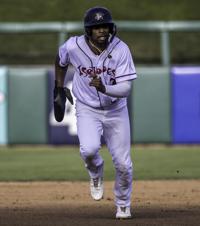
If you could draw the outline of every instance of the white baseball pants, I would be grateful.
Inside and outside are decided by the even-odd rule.
[[[131,156],[130,155],[130,127],[128,111],[126,106],[119,109],[105,110],[98,110],[85,105],[77,101],[76,106],[77,125],[77,129],[80,145],[80,152],[81,156],[85,163],[85,165],[91,178],[103,177],[103,166],[104,162],[102,158],[99,153],[101,146],[101,136],[103,135],[107,146],[112,158],[116,171],[115,185],[114,187],[115,201],[117,206],[131,206],[132,178],[132,173],[133,173]]]

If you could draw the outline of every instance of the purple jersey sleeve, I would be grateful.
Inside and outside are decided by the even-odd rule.
[[[131,53],[127,45],[123,44],[123,49],[121,48],[122,49],[121,56],[119,60],[118,67],[116,69],[116,74],[115,78],[117,83],[120,82],[129,80],[133,80],[133,79],[137,78],[137,76],[135,68],[132,57]]]

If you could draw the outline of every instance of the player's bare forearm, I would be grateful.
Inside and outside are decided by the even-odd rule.
[[[64,83],[66,71],[67,71],[67,67],[61,67],[59,64],[60,58],[59,60],[59,55],[56,56],[55,65],[55,84],[53,92],[54,98],[54,113],[56,121],[60,122],[63,120],[65,112],[65,106],[66,100],[67,98],[72,105],[73,103],[73,98],[70,91],[67,87],[64,87]]]
[[[63,87],[64,85],[65,76],[68,66],[64,67],[61,67],[59,64],[60,59],[58,54],[57,54],[55,62],[55,79],[58,87]]]

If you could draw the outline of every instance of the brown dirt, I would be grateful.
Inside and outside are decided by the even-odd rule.
[[[89,193],[89,187],[88,183],[82,182],[30,182],[20,183],[16,182],[10,183],[0,183],[0,226],[81,226],[85,225],[92,226],[144,225],[148,226],[157,225],[161,226],[165,225],[169,226],[188,225],[200,226],[200,180],[189,180],[187,181],[181,180],[179,181],[136,181],[133,185],[134,189],[133,193],[132,204],[133,219],[120,221],[115,219],[115,211],[113,191],[113,182],[105,182],[105,195],[103,200],[96,202],[91,199]]]

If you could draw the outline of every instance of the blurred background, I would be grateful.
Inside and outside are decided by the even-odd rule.
[[[166,22],[173,21],[198,21],[200,18],[199,10],[200,4],[198,0],[172,0],[166,1],[162,0],[158,1],[154,0],[119,0],[117,3],[113,1],[105,0],[100,1],[96,0],[53,0],[45,1],[39,0],[36,2],[32,0],[1,0],[0,5],[0,23],[8,22],[12,23],[19,22],[67,22],[71,21],[82,22],[85,11],[89,8],[97,5],[101,5],[107,7],[111,10],[113,17],[115,21],[123,20],[128,21],[162,21]],[[53,29],[36,31],[29,32],[22,28],[20,33],[16,27],[11,31],[1,30],[0,41],[0,64],[22,64],[53,64],[58,45],[58,32],[55,32]],[[134,54],[136,64],[161,64],[160,49],[160,29],[155,30],[151,25],[152,29],[125,29],[118,29],[118,35],[128,43]],[[172,29],[170,33],[170,53],[171,63],[176,64],[199,64],[200,48],[197,47],[200,45],[200,35],[199,30],[191,30],[192,25],[184,29]],[[68,36],[81,33],[84,30],[76,29],[80,31],[72,32],[68,32]]]
[[[118,29],[117,35],[128,44],[131,50],[138,75],[138,79],[133,82],[133,89],[128,101],[131,121],[132,143],[193,144],[200,144],[200,16],[200,2],[196,0],[133,0],[120,0],[116,1],[102,0],[50,0],[46,1],[20,0],[0,0],[0,7],[0,132],[0,144],[4,145],[11,144],[78,144],[74,106],[67,104],[66,109],[66,115],[62,123],[57,123],[54,118],[52,104],[52,92],[54,84],[54,59],[59,46],[70,36],[84,33],[82,20],[87,9],[98,5],[107,7],[111,12]],[[65,85],[71,88],[74,69],[70,68]]]

